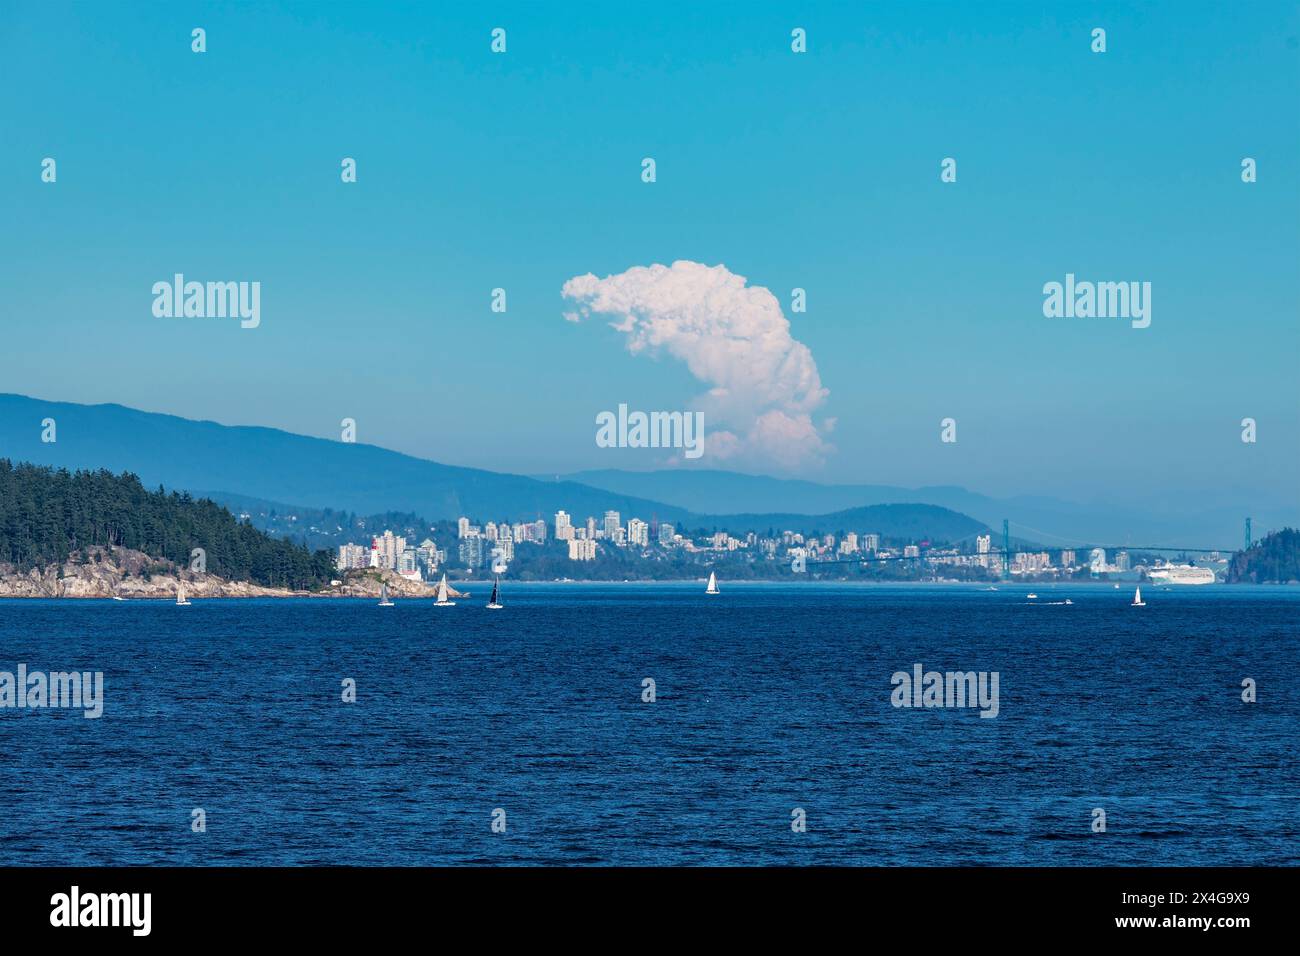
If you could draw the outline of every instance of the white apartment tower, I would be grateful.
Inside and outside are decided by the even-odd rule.
[[[647,523],[637,518],[631,518],[628,523],[627,530],[627,539],[629,544],[644,547],[648,545],[648,536],[649,527]]]

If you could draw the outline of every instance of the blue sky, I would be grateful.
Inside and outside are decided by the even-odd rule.
[[[655,452],[597,448],[594,415],[624,402],[641,409],[682,409],[706,387],[674,358],[632,355],[605,321],[565,322],[564,281],[685,259],[727,269],[774,293],[829,393],[813,417],[836,420],[825,461],[794,470],[826,481],[964,485],[991,495],[1292,501],[1300,454],[1300,127],[1300,19],[1296,4],[499,4],[440,9],[430,4],[0,4],[0,9],[0,259],[4,264],[0,390],[338,437],[340,418],[356,418],[360,440],[451,463],[530,473],[655,465]],[[154,318],[150,286],[178,271],[196,280],[260,280],[263,324]],[[1042,285],[1065,277],[1152,282],[1152,327],[1137,331],[1121,320],[1044,318]],[[958,159],[958,183],[939,183],[940,159]],[[809,53],[790,52],[790,29],[807,28]],[[343,156],[358,159],[358,183],[339,182]],[[957,444],[939,442],[940,419],[958,420]],[[1259,442],[1242,444],[1240,419],[1258,419]],[[807,289],[808,312],[790,314],[791,288]],[[507,29],[508,53],[490,53],[490,30]],[[58,159],[58,183],[39,181],[44,156]],[[209,52],[191,53],[190,29],[205,27]],[[1244,156],[1258,160],[1259,182],[1240,182]],[[1107,29],[1107,53],[1090,52],[1090,30]],[[489,310],[492,288],[507,289],[508,312]],[[640,182],[644,156],[656,158],[658,182]]]

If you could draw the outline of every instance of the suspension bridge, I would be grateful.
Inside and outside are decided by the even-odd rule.
[[[1222,554],[1230,549],[1221,548],[1133,544],[1109,544],[1082,542],[1047,549],[1041,544],[1026,544],[1022,537],[1018,551],[1013,551],[1010,529],[1013,522],[1003,518],[1001,547],[993,547],[991,539],[988,548],[974,552],[961,552],[943,557],[965,557],[982,558],[996,556],[1001,558],[1001,575],[1004,580],[1009,577],[1013,554],[1046,550],[1081,550],[1089,552],[1157,552],[1185,554]],[[919,553],[915,555],[898,554],[861,556],[830,559],[819,559],[812,562],[818,568],[840,565],[868,565],[906,562],[919,563],[933,558]],[[1244,519],[1243,550],[1248,550],[1253,542],[1250,517]],[[983,537],[978,531],[945,544],[947,548],[956,547],[972,538]],[[1058,536],[1015,523],[1030,533],[1052,537]]]

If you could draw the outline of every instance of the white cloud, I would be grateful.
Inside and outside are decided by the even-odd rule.
[[[568,280],[561,291],[577,308],[563,314],[567,321],[579,321],[594,314],[612,315],[611,326],[626,335],[626,348],[634,354],[668,354],[684,362],[692,375],[709,388],[692,405],[705,413],[706,430],[705,459],[729,459],[790,469],[822,460],[833,449],[811,418],[827,397],[810,350],[790,336],[790,326],[775,296],[766,287],[746,286],[746,280],[721,265],[711,267],[689,261],[676,261],[670,266],[636,267],[601,280],[591,273]]]

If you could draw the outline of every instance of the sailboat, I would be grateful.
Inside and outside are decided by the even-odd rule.
[[[715,572],[711,572],[708,579],[706,590],[705,594],[715,595],[720,593],[717,584]]]
[[[392,601],[390,599],[387,585],[386,582],[381,584],[381,600],[378,606],[385,607],[394,606]]]
[[[1146,606],[1144,601],[1141,599],[1140,587],[1135,589],[1134,599],[1131,606],[1140,607]]]
[[[185,587],[183,582],[178,584],[177,597],[176,602],[177,606],[189,606],[190,602],[187,600]]]
[[[499,601],[499,576],[494,578],[494,585],[489,602],[485,607],[489,609],[502,609],[503,605]]]
[[[435,606],[454,606],[455,602],[449,601],[448,597],[446,573],[444,573],[439,584]]]

